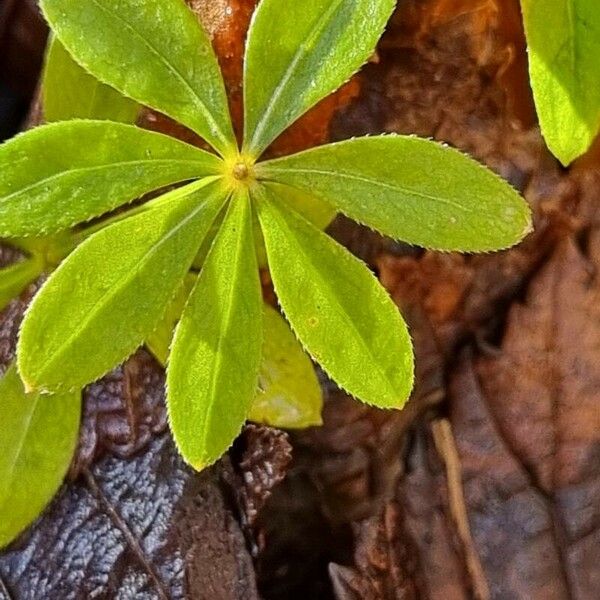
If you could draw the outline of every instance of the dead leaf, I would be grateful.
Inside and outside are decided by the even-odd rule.
[[[230,600],[258,600],[252,564],[239,525],[225,503],[220,481],[228,467],[226,463],[206,471],[199,476],[183,465],[167,435],[154,439],[144,454],[129,460],[107,457],[98,463],[77,482],[65,487],[36,526],[0,556],[0,599],[3,585],[7,598],[16,600],[109,598],[174,600],[188,598]]]

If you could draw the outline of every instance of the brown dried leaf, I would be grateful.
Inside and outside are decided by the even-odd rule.
[[[488,405],[496,438],[500,438],[508,458],[485,465],[485,470],[496,480],[492,485],[474,484],[471,497],[478,513],[489,514],[487,506],[495,500],[495,515],[505,515],[506,536],[512,546],[521,546],[520,551],[496,556],[488,568],[489,577],[517,567],[523,575],[518,584],[534,586],[547,577],[544,590],[554,581],[551,597],[563,597],[561,589],[578,598],[592,598],[598,588],[597,556],[600,552],[600,438],[600,285],[598,280],[598,232],[592,234],[588,259],[570,239],[558,246],[552,258],[540,271],[530,285],[525,304],[512,306],[499,356],[480,359],[476,364],[477,379],[470,382],[483,405]],[[492,518],[485,527],[485,516],[480,516],[481,545],[493,556],[492,535],[497,536]],[[459,412],[463,429],[456,435],[462,442],[470,430],[475,435],[473,406]],[[472,445],[469,452],[481,455],[481,448]],[[465,395],[460,389],[453,397],[461,398]]]
[[[84,408],[80,441],[74,462],[71,468],[70,476],[73,480],[85,469],[90,467],[96,459],[106,452],[113,455],[124,458],[130,457],[144,448],[153,437],[165,431],[167,427],[167,420],[164,399],[164,373],[161,367],[149,353],[142,349],[120,366],[99,381],[89,386],[84,393]]]
[[[231,469],[226,464],[217,466],[199,476],[186,467],[178,456],[168,435],[154,440],[144,454],[131,460],[106,458],[85,474],[83,480],[65,487],[36,526],[0,556],[0,599],[37,600],[41,599],[84,600],[91,598],[106,598],[174,600],[188,598],[216,598],[226,600],[258,600],[252,563],[238,524],[226,505],[220,483],[224,471]]]
[[[342,600],[394,600],[420,598],[431,600],[465,600],[471,597],[469,578],[462,551],[451,518],[443,466],[435,452],[433,441],[424,427],[417,432],[408,460],[407,471],[398,484],[394,500],[386,504],[378,514],[354,526],[356,538],[355,566],[351,568],[333,565],[331,570],[336,597]]]
[[[429,323],[418,305],[407,302],[401,308],[410,328],[416,352],[416,366],[415,387],[410,400],[402,411],[388,411],[375,409],[358,402],[331,384],[327,386],[322,427],[310,429],[295,436],[297,458],[321,492],[324,512],[332,522],[339,523],[363,519],[378,512],[382,503],[393,495],[395,483],[403,468],[403,463],[397,459],[406,443],[406,434],[423,413],[439,403],[443,397],[443,365],[441,356]]]
[[[273,428],[252,424],[248,424],[245,428],[240,442],[244,445],[240,460],[237,464],[242,482],[240,488],[244,519],[251,528],[255,525],[260,511],[271,496],[274,489],[285,477],[292,459],[292,448],[287,434],[283,432]]]

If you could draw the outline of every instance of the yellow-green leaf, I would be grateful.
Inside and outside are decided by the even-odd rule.
[[[246,50],[244,76],[245,124],[244,147],[250,154],[257,156],[285,129],[309,109],[344,83],[365,63],[373,52],[395,5],[395,0],[304,0],[300,1],[262,0],[256,10],[249,30]]]
[[[236,146],[222,77],[209,39],[195,16],[182,0],[41,0],[40,5],[52,29],[71,55],[89,72],[100,80],[140,103],[159,110],[192,129],[222,153],[229,153]]]
[[[600,71],[598,62],[600,55],[600,6],[596,0],[521,0],[528,49],[530,78],[542,134],[550,150],[565,166],[584,153],[590,146],[600,128]]]
[[[363,401],[384,408],[401,408],[409,397],[413,380],[413,357],[411,341],[405,324],[392,300],[364,264],[321,231],[264,190],[257,193],[260,220],[264,236],[270,270],[279,302],[295,333],[309,353],[340,386]]]
[[[257,165],[257,174],[262,179],[273,180],[303,189],[322,198],[354,220],[367,225],[393,238],[428,248],[441,250],[484,251],[502,249],[517,243],[531,228],[531,212],[527,204],[509,184],[487,168],[456,150],[431,141],[415,137],[389,135],[353,139],[308,150],[304,152]]]
[[[322,421],[321,415],[323,403],[322,392],[312,363],[302,348],[286,322],[276,310],[265,304],[264,309],[264,327],[263,354],[259,377],[259,390],[252,405],[249,415],[249,420],[284,429],[294,429],[320,425]]]
[[[106,119],[119,122],[134,123],[141,107],[136,102],[122,95],[113,88],[102,83],[88,73],[74,61],[64,47],[56,38],[52,37],[48,44],[42,85],[43,97],[43,111],[46,122],[53,122],[77,118],[94,119]]]
[[[264,337],[258,390],[248,416],[249,420],[281,428],[301,428],[321,424],[322,392],[311,361],[305,353],[285,321],[276,310],[264,304]],[[166,366],[174,330],[184,309],[188,297],[196,282],[196,276],[189,273],[160,323],[145,343],[160,363]]]
[[[49,124],[19,135],[0,146],[0,237],[36,235],[58,231],[100,215],[136,198],[166,185],[219,173],[220,161],[216,156],[167,136],[124,124],[102,121],[78,120]]]
[[[15,298],[34,280],[41,274],[43,267],[43,263],[38,259],[32,257],[4,268],[0,270],[0,311],[4,309],[9,302]]]
[[[77,442],[80,420],[81,405],[80,392],[54,395],[26,394],[16,369],[12,365],[0,380],[0,548],[6,546],[37,518],[58,490],[70,464]]]
[[[18,346],[18,363],[20,374],[30,389],[55,390],[80,388],[100,377],[127,357],[147,338],[161,318],[189,268],[203,238],[225,201],[225,194],[219,183],[198,182],[174,191],[147,205],[147,209],[103,229],[82,243],[56,270],[33,300],[21,327]]]
[[[229,448],[245,421],[256,393],[261,353],[262,333],[262,299],[254,246],[250,203],[247,193],[241,192],[232,199],[226,217],[210,251],[175,333],[167,370],[167,402],[170,425],[178,448],[184,459],[195,469],[200,470],[216,461]]]

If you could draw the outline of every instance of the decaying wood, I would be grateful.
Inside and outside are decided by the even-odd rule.
[[[363,71],[360,97],[355,86],[326,107],[313,130],[306,125],[280,141],[281,151],[322,138],[333,108],[341,108],[330,127],[330,139],[387,131],[431,136],[465,150],[500,173],[524,194],[534,211],[536,230],[521,246],[506,252],[480,256],[428,253],[393,242],[339,218],[330,231],[374,268],[410,323],[417,356],[416,390],[405,412],[378,411],[357,403],[324,380],[327,399],[323,427],[290,434],[250,425],[219,465],[198,476],[183,466],[166,434],[161,370],[144,350],[87,391],[80,448],[69,481],[40,521],[0,556],[0,600],[83,598],[337,598],[341,600],[481,599],[502,600],[591,600],[600,590],[600,262],[600,143],[567,172],[545,150],[536,122],[526,72],[526,56],[517,0],[406,0],[400,4],[373,62]],[[239,94],[241,40],[254,0],[192,0],[220,48],[235,112]],[[34,287],[0,315],[0,364],[11,360],[20,317]],[[150,111],[143,124],[186,135]],[[7,248],[0,251],[0,265],[19,258]]]

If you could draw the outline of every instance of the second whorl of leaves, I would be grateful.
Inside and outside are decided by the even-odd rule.
[[[531,229],[530,210],[518,194],[503,180],[463,154],[431,141],[405,136],[379,136],[345,141],[265,162],[260,157],[274,139],[305,112],[348,80],[372,53],[394,7],[394,0],[263,0],[256,9],[247,38],[244,73],[245,131],[241,148],[235,141],[223,80],[210,41],[193,14],[181,0],[41,0],[42,9],[58,41],[83,69],[121,94],[172,117],[203,137],[215,153],[134,126],[110,121],[75,120],[46,125],[19,136],[0,147],[0,237],[48,235],[99,218],[104,218],[48,279],[30,305],[18,339],[18,371],[27,389],[59,394],[78,389],[102,376],[150,338],[192,268],[202,263],[172,338],[167,369],[167,397],[170,425],[183,458],[198,470],[215,461],[230,445],[244,423],[257,392],[261,359],[264,314],[256,250],[264,252],[282,311],[307,352],[345,390],[371,405],[401,409],[412,391],[413,355],[408,331],[395,305],[367,267],[318,228],[298,208],[298,193],[396,239],[439,250],[488,251],[512,246]],[[111,212],[133,200],[166,186],[171,190],[125,211]]]

